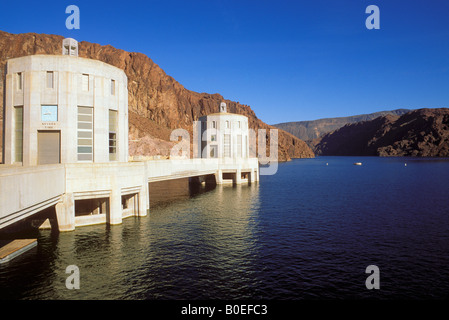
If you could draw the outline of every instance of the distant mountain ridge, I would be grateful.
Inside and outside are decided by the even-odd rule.
[[[407,156],[430,157],[449,157],[449,108],[436,108],[434,109],[420,109],[411,111],[401,116],[395,115],[388,115],[376,118],[372,120],[349,124],[310,142],[316,155],[349,156]]]
[[[307,141],[319,138],[325,134],[340,128],[349,123],[355,123],[363,121],[368,121],[382,116],[391,115],[400,116],[412,110],[409,109],[396,109],[389,111],[382,111],[368,114],[364,114],[345,117],[327,118],[309,121],[304,121],[280,123],[273,126],[288,132],[302,140]]]

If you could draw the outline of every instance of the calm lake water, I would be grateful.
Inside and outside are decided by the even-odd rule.
[[[369,298],[392,299],[441,299],[449,297],[449,159],[320,157],[315,159],[301,159],[279,164],[278,172],[271,176],[261,176],[260,183],[249,186],[228,186],[188,191],[185,181],[163,185],[149,185],[153,190],[150,214],[146,217],[125,219],[122,225],[110,227],[103,225],[78,228],[73,232],[58,234],[45,229],[30,235],[38,238],[38,247],[0,267],[0,299],[7,299],[307,299],[362,299]],[[365,268],[374,264],[380,268],[380,290],[367,290]],[[74,264],[80,269],[80,290],[67,290],[65,268]],[[364,162],[361,167],[352,164],[359,161]]]

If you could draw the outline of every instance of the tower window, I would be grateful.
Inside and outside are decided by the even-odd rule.
[[[242,157],[242,135],[240,134],[241,135],[237,135],[237,157]]]
[[[51,71],[47,71],[46,76],[46,80],[47,80],[46,82],[47,88],[54,88],[54,72]]]
[[[109,160],[112,161],[118,160],[117,159],[117,111],[113,110],[109,110]]]
[[[23,160],[23,107],[14,107],[14,162],[22,162]]]
[[[93,108],[89,107],[82,107],[78,106],[78,146],[77,150],[78,156],[78,161],[93,161]]]
[[[17,88],[18,90],[22,90],[23,76],[24,75],[20,72],[21,73],[17,73],[17,78],[16,76],[17,82]]]
[[[224,157],[231,157],[231,138],[230,134],[225,134],[224,137]]]
[[[82,74],[82,90],[85,91],[89,91],[89,75],[87,74]]]
[[[111,95],[115,95],[115,80],[111,80]]]

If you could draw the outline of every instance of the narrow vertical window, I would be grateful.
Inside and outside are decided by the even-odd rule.
[[[23,107],[15,107],[14,110],[14,162],[23,162]]]
[[[93,161],[93,108],[89,107],[82,107],[78,106],[78,138],[77,149],[78,161]]]
[[[226,121],[226,128],[230,128],[230,121]]]
[[[82,74],[82,90],[85,91],[89,91],[89,75],[87,74]]]
[[[111,80],[111,95],[115,95],[115,80]]]
[[[18,90],[22,90],[23,79],[23,75],[20,71],[20,73],[17,73],[17,88]]]
[[[231,157],[231,143],[230,138],[231,138],[230,134],[225,134],[224,137],[224,157]]]
[[[241,135],[237,135],[237,157],[242,157],[242,135],[240,134]]]
[[[117,159],[117,126],[118,128],[117,119],[117,111],[113,110],[109,110],[109,160],[112,161],[116,161]]]
[[[216,126],[216,121],[212,121],[212,128],[214,128],[215,130]]]
[[[244,142],[242,153],[242,157],[246,158],[248,157],[247,152],[247,143],[248,143],[247,141],[248,137],[247,137],[243,139],[243,144]]]
[[[47,88],[51,88],[50,89],[54,88],[54,73],[51,71],[47,71],[46,76],[46,77]]]

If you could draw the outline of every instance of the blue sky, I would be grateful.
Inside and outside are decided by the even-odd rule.
[[[0,5],[0,30],[12,33],[34,32],[60,35],[104,45],[109,44],[117,48],[146,54],[165,71],[188,89],[199,92],[220,93],[227,99],[250,105],[260,119],[268,124],[352,115],[399,108],[448,107],[449,77],[449,0],[410,1],[396,0],[342,0],[276,1],[252,0],[230,1],[221,0],[185,1],[162,0],[158,1],[82,1],[70,0],[42,1],[21,1],[19,6],[11,1],[2,1]],[[65,25],[66,17],[65,8],[73,3],[80,8],[80,30],[68,30]],[[377,5],[380,10],[380,30],[368,30],[365,26],[366,15],[365,10],[368,5]]]

